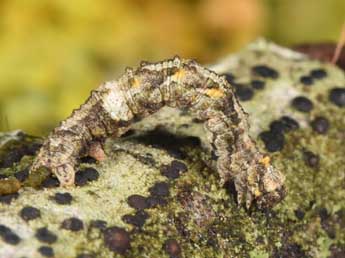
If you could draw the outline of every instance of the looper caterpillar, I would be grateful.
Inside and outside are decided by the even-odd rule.
[[[223,183],[228,180],[233,180],[237,193],[239,204],[245,203],[248,208],[255,199],[259,207],[270,206],[282,199],[285,193],[284,186],[284,176],[270,165],[270,161],[268,157],[258,151],[254,141],[249,137],[249,127],[247,116],[234,93],[232,86],[221,76],[201,66],[192,60],[187,60],[176,58],[153,64],[142,63],[138,69],[127,68],[125,73],[117,80],[104,83],[97,89],[93,91],[87,101],[68,118],[60,123],[58,127],[54,129],[44,143],[30,170],[31,174],[43,167],[56,175],[61,186],[70,186],[74,184],[75,170],[78,158],[89,150],[92,144],[110,135],[118,137],[127,131],[136,120],[147,116],[157,111],[164,106],[186,109],[197,118],[203,121],[210,145],[217,158],[212,161],[220,176]]]

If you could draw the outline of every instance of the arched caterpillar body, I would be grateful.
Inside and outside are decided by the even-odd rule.
[[[186,109],[197,118],[203,121],[210,145],[217,158],[213,161],[223,183],[228,180],[234,181],[239,204],[245,203],[248,208],[254,200],[261,206],[270,206],[282,199],[285,193],[284,186],[284,176],[270,165],[269,158],[258,151],[254,141],[249,137],[249,127],[247,116],[234,93],[232,86],[227,82],[225,78],[201,66],[192,60],[185,60],[176,58],[153,64],[142,63],[138,69],[127,68],[125,73],[117,80],[105,83],[91,93],[87,101],[68,118],[60,123],[58,127],[53,130],[42,146],[31,168],[30,173],[34,173],[41,168],[46,168],[56,175],[61,186],[69,186],[74,184],[75,170],[78,158],[90,148],[91,143],[111,135],[118,137],[127,131],[134,122],[155,112],[164,106]]]

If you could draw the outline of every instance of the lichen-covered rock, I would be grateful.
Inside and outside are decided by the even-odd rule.
[[[77,187],[66,189],[57,187],[57,180],[51,177],[45,180],[39,189],[23,187],[18,194],[0,195],[0,257],[198,257],[343,257],[345,253],[345,117],[344,100],[345,76],[343,72],[332,65],[309,59],[305,56],[263,41],[257,41],[236,55],[229,56],[211,68],[220,73],[226,73],[228,78],[235,87],[245,109],[250,115],[251,133],[262,149],[270,152],[274,165],[286,175],[287,197],[273,209],[260,211],[253,207],[249,212],[237,206],[232,182],[220,186],[218,175],[204,164],[203,142],[204,136],[201,124],[186,113],[181,113],[167,108],[135,125],[134,129],[120,139],[109,139],[106,146],[107,160],[97,163],[91,158],[83,158],[76,179]],[[13,176],[24,185],[27,179],[26,169],[32,161],[32,156],[42,140],[17,133],[0,135],[1,179]]]

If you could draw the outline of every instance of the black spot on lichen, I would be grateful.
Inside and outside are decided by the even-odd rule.
[[[21,241],[20,237],[16,234],[8,227],[0,224],[0,236],[5,243],[12,245],[16,245]]]
[[[327,118],[320,116],[318,117],[317,117],[310,123],[313,130],[318,133],[321,134],[326,134],[329,128],[329,122]]]
[[[82,222],[79,218],[73,217],[66,219],[62,222],[61,227],[61,228],[75,232],[78,231],[82,230],[84,228],[83,221]]]
[[[27,168],[25,169],[24,169],[14,174],[15,178],[17,178],[18,181],[23,182],[28,178],[29,174],[29,169]]]
[[[20,215],[23,220],[28,221],[33,220],[37,218],[41,217],[40,209],[39,211],[37,208],[30,206],[25,206],[27,207],[22,208],[20,212]]]
[[[299,125],[297,121],[292,118],[291,118],[287,116],[283,116],[282,118],[281,116],[280,122],[281,120],[284,125],[285,129],[285,131],[295,130],[299,128]]]
[[[114,227],[107,228],[104,233],[104,242],[106,247],[112,251],[120,254],[124,254],[131,246],[131,242],[130,235],[125,229],[114,226]]]
[[[167,200],[166,200],[163,198],[159,196],[150,196],[147,198],[148,208],[155,208],[159,206],[162,206],[163,207],[167,205]]]
[[[329,100],[334,104],[340,107],[344,107],[345,105],[345,88],[334,88],[330,91],[329,96]]]
[[[310,76],[314,78],[315,79],[322,79],[326,77],[327,77],[327,73],[324,69],[320,68],[318,69],[314,69],[310,72]]]
[[[98,161],[94,158],[89,156],[84,156],[86,157],[81,157],[80,159],[80,163],[93,164],[94,164]]]
[[[254,95],[254,93],[252,89],[246,86],[239,86],[241,87],[236,87],[236,91],[235,89],[236,94],[241,101],[247,101],[252,99]]]
[[[59,182],[57,178],[55,177],[49,177],[45,179],[42,183],[42,187],[46,188],[50,188],[57,187],[59,186]]]
[[[169,184],[165,182],[156,182],[149,190],[151,194],[151,195],[156,196],[165,197],[169,195]]]
[[[7,234],[3,237],[3,241],[7,243],[12,245],[16,245],[21,241],[20,237],[16,234],[12,232],[12,233]]]
[[[270,123],[270,131],[274,133],[282,133],[286,130],[284,125],[282,121],[277,120]]]
[[[173,239],[169,239],[164,242],[163,247],[164,250],[170,257],[175,258],[180,257],[181,253],[181,248],[177,240]]]
[[[63,193],[56,193],[53,198],[56,202],[57,203],[63,205],[67,205],[71,204],[73,198],[71,194],[67,192]]]
[[[273,133],[277,134],[278,133],[282,134],[290,131],[295,130],[299,128],[299,126],[298,122],[291,118],[287,116],[283,116],[278,120],[272,121],[270,124],[270,132]]]
[[[83,186],[87,184],[87,183],[98,179],[99,177],[99,173],[96,169],[92,168],[86,168],[82,170],[79,170],[76,174],[75,182],[77,186]]]
[[[261,133],[260,132],[259,138],[264,142],[266,150],[270,152],[275,152],[279,151],[283,149],[285,143],[285,139],[283,134],[279,132],[265,131]]]
[[[144,164],[152,167],[155,166],[156,162],[153,157],[151,153],[147,153],[143,155],[136,155],[136,159],[142,163]]]
[[[319,156],[309,151],[304,151],[303,154],[304,160],[306,165],[310,167],[314,168],[319,166],[319,162],[320,160]]]
[[[132,195],[128,197],[127,201],[129,206],[130,206],[138,210],[142,210],[148,208],[149,206],[148,201],[147,203],[147,198],[143,196],[139,195]]]
[[[265,88],[265,81],[261,80],[252,80],[251,83],[250,82],[252,88],[257,90],[261,90]]]
[[[231,73],[224,73],[226,74],[222,74],[224,75],[226,80],[231,84],[234,83],[235,79],[235,76]]]
[[[292,107],[299,111],[304,112],[309,112],[313,109],[313,105],[312,101],[305,97],[301,96],[294,98],[291,103]]]
[[[6,234],[12,232],[10,228],[4,225],[0,224],[0,235],[1,237]]]
[[[302,220],[303,220],[304,216],[305,216],[305,212],[300,209],[296,209],[294,212],[295,215],[297,219]]]
[[[107,222],[103,220],[93,220],[91,221],[90,222],[90,227],[93,228],[97,228],[101,230],[104,230],[106,228],[107,224]]]
[[[38,240],[44,243],[51,244],[57,241],[57,237],[53,232],[49,231],[46,227],[42,227],[42,228],[37,229],[35,236]]]
[[[12,193],[14,194],[0,195],[0,203],[9,204],[14,200],[18,198],[19,194],[17,193]]]
[[[172,161],[170,165],[165,165],[161,167],[161,174],[165,176],[170,179],[175,179],[179,177],[181,172],[183,172],[187,171],[187,166],[182,162],[175,160],[173,161]]]
[[[98,179],[99,177],[99,173],[96,169],[92,168],[87,168],[85,169],[84,169],[83,173],[86,174],[89,181],[93,181]]]
[[[187,166],[185,165],[186,164],[177,160],[174,160],[172,161],[170,166],[174,169],[175,169],[181,172],[186,172],[187,170]]]
[[[47,246],[43,246],[39,247],[38,251],[42,256],[49,257],[53,257],[54,255],[54,251],[51,247]]]
[[[300,82],[305,85],[309,86],[313,84],[314,82],[312,77],[310,76],[303,76],[300,78]]]
[[[269,67],[266,65],[259,65],[252,67],[252,72],[256,75],[260,76],[264,78],[268,78],[277,79],[279,77],[279,73],[275,70],[274,69]]]
[[[149,217],[149,216],[145,211],[139,210],[141,211],[137,211],[134,215],[128,214],[124,215],[122,218],[122,220],[126,223],[133,225],[140,228],[145,224],[146,219],[150,218]]]
[[[179,149],[171,149],[167,150],[167,152],[170,156],[174,158],[183,160],[184,159],[187,157],[185,152]]]

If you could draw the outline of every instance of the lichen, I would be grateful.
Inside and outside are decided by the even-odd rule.
[[[41,257],[38,250],[42,246],[50,246],[54,251],[56,257],[77,257],[81,254],[89,254],[95,257],[170,257],[174,251],[181,257],[257,257],[338,257],[345,252],[345,165],[343,161],[345,138],[345,109],[334,104],[329,98],[330,89],[344,87],[345,83],[344,73],[332,65],[316,61],[291,51],[261,41],[253,44],[236,55],[226,58],[214,68],[221,73],[233,73],[236,87],[251,87],[249,83],[255,78],[265,81],[265,89],[254,89],[251,98],[241,102],[250,116],[251,133],[263,151],[268,147],[260,138],[260,132],[271,130],[270,123],[286,115],[296,121],[300,127],[290,130],[279,132],[284,139],[281,149],[270,153],[273,164],[285,174],[288,193],[285,199],[273,209],[259,210],[254,206],[249,211],[237,205],[233,184],[229,182],[223,186],[219,184],[219,175],[203,163],[205,154],[203,150],[204,134],[200,123],[184,112],[178,113],[172,109],[166,109],[139,123],[129,135],[117,140],[109,139],[106,144],[107,160],[97,163],[82,163],[80,169],[95,168],[100,175],[75,188],[43,187],[36,189],[27,186],[21,189],[18,196],[9,202],[0,202],[0,224],[11,229],[12,239],[8,230],[0,227],[0,257]],[[12,175],[27,167],[33,159],[32,154],[22,157],[6,168],[1,169],[1,174]],[[128,196],[141,195],[152,205],[144,210],[149,217],[136,215],[139,211],[128,204]],[[300,78],[316,68],[326,69],[327,77],[316,81],[311,86],[301,83]],[[314,104],[311,112],[300,112],[291,106],[291,99],[304,95]],[[251,71],[254,65],[265,65],[273,68],[280,74],[277,79],[259,77]],[[324,135],[312,129],[311,122],[317,115],[327,118],[330,126]],[[45,227],[57,236],[56,242],[48,244],[35,237],[36,230]],[[27,222],[19,214],[25,206],[31,206],[40,210],[40,216]],[[62,227],[63,221],[73,217],[82,220],[83,229],[75,232]],[[184,163],[187,168],[170,177],[164,172],[175,160]],[[55,194],[68,192],[72,197],[70,204],[56,202]],[[158,182],[168,183],[168,196],[166,188],[153,191],[152,187]],[[307,162],[305,152],[312,153],[319,158],[319,162]],[[21,240],[15,245],[13,233]],[[129,221],[122,218],[126,215],[134,216]],[[130,243],[127,238],[125,231],[130,235]],[[110,238],[109,233],[118,233]]]

